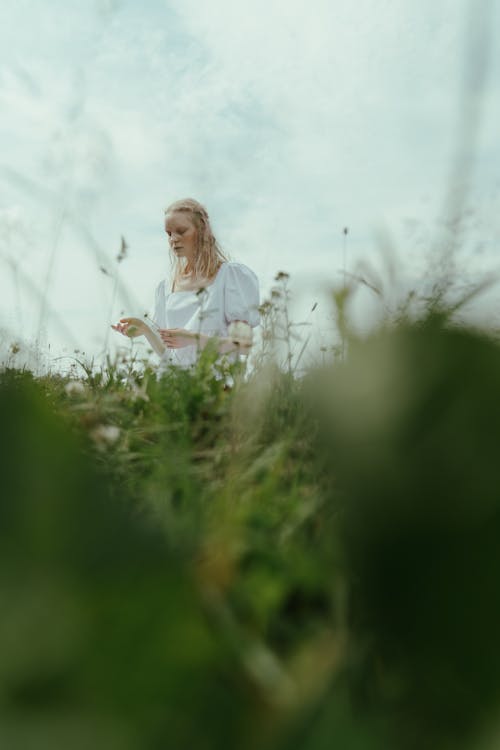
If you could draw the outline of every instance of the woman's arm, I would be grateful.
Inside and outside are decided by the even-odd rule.
[[[166,347],[159,335],[154,331],[146,325],[145,326],[146,330],[143,332],[146,338],[154,350],[160,357],[164,354]]]
[[[138,318],[129,317],[120,319],[120,323],[110,326],[115,330],[130,338],[133,338],[144,335],[156,353],[161,357],[164,353],[166,348],[176,349],[185,347],[196,343],[201,350],[210,342],[217,341],[217,351],[221,354],[237,351],[248,352],[252,345],[252,329],[246,321],[235,321],[229,324],[228,337],[212,337],[205,334],[199,334],[183,329],[158,329],[158,334],[142,320]]]
[[[216,346],[217,350],[220,354],[228,353],[232,351],[241,351],[248,352],[252,345],[252,340],[253,336],[251,326],[245,321],[234,321],[229,325],[228,336],[224,337],[209,336],[205,334],[200,334],[191,332],[184,329],[160,329],[159,333],[162,341],[167,348],[180,348],[197,343],[201,350],[210,342],[217,342]]]

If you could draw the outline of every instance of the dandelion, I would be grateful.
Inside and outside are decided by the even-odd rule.
[[[120,428],[115,425],[106,425],[102,424],[99,425],[91,431],[91,437],[99,446],[110,445],[118,440],[121,431]]]

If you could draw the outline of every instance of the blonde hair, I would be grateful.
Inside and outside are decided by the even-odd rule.
[[[186,198],[170,204],[164,211],[165,217],[169,214],[175,212],[184,212],[188,213],[197,231],[196,248],[195,258],[193,264],[188,264],[185,258],[178,258],[171,250],[171,256],[173,267],[173,278],[174,284],[183,276],[193,276],[197,278],[211,279],[218,271],[222,263],[228,260],[221,248],[214,235],[210,223],[208,213],[202,204],[191,198]]]

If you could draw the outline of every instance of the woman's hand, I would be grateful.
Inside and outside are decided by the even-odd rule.
[[[166,347],[174,349],[184,347],[195,344],[201,339],[200,335],[184,329],[176,328],[171,329],[160,329],[159,334]]]
[[[146,324],[141,319],[132,317],[121,318],[118,324],[111,326],[113,329],[128,337],[136,337],[144,334],[147,328]]]

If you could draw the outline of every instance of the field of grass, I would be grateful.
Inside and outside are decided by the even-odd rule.
[[[446,316],[429,310],[416,319],[384,324],[365,338],[345,340],[342,355],[297,377],[285,352],[286,367],[278,367],[270,347],[247,377],[234,365],[230,390],[213,373],[213,355],[205,350],[195,372],[173,371],[158,381],[153,370],[126,359],[73,379],[54,374],[41,377],[7,366],[0,373],[2,499],[0,505],[0,746],[14,750],[66,747],[99,750],[330,750],[497,748],[500,742],[500,655],[497,632],[500,619],[500,347],[490,334],[451,323]]]

